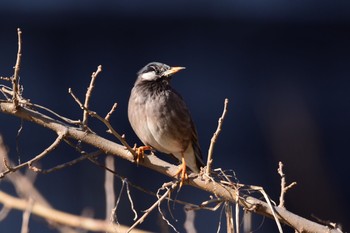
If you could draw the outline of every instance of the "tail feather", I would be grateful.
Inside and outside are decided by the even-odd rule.
[[[192,139],[192,145],[193,149],[196,159],[196,163],[199,169],[200,168],[205,166],[205,163],[203,161],[203,157],[201,149],[198,142],[197,138],[196,137],[193,141]]]

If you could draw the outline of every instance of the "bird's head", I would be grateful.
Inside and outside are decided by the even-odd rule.
[[[151,62],[144,67],[137,73],[139,81],[155,81],[160,79],[164,79],[169,80],[170,77],[177,72],[183,69],[185,69],[185,67],[171,67],[165,64],[157,62]]]

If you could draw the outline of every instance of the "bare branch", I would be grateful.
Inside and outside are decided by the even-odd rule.
[[[36,172],[40,172],[41,173],[46,174],[60,170],[65,168],[68,167],[72,166],[86,159],[92,158],[92,159],[102,154],[102,151],[99,150],[91,153],[85,154],[81,156],[80,157],[68,162],[61,164],[49,169],[43,170],[45,169],[37,169]]]
[[[11,81],[11,78],[7,77],[4,77],[0,76],[0,80]]]
[[[70,87],[68,90],[68,92],[73,98],[82,110],[84,110],[84,106],[83,105],[79,99],[78,96],[77,98]]]
[[[41,126],[57,132],[66,132],[66,137],[81,141],[84,143],[91,145],[106,153],[120,157],[131,162],[135,162],[134,155],[123,146],[92,133],[82,131],[78,128],[70,127],[62,123],[42,114],[27,108],[21,107],[19,111],[15,111],[12,103],[0,102],[0,112],[12,115],[37,124]],[[337,229],[330,229],[326,226],[310,221],[279,207],[274,207],[274,210],[280,221],[300,231],[307,232],[342,232]],[[189,175],[189,179],[188,184],[192,186],[212,193],[221,198],[229,201],[235,203],[237,198],[236,191],[229,186],[218,183],[214,181],[207,182],[207,180],[199,176],[193,176]],[[166,162],[158,158],[157,156],[150,154],[138,164],[173,178],[178,170],[177,166]],[[272,218],[274,217],[269,204],[251,196],[245,196],[238,199],[240,206],[259,214]]]
[[[181,181],[179,181],[174,182],[170,182],[163,184],[161,188],[157,190],[157,196],[158,198],[162,198],[160,195],[160,191],[161,191],[165,189],[168,191],[170,191],[165,198],[165,199],[169,199],[171,195],[171,191],[175,190],[176,186],[177,188],[178,183],[180,183],[178,191],[179,192],[181,188]],[[157,207],[158,205],[158,211],[161,217],[166,223],[169,226],[177,233],[179,233],[175,226],[170,223],[170,222],[165,216],[162,211],[161,206],[161,201],[159,201]],[[169,211],[170,211],[169,205],[169,201],[168,203],[168,207]],[[170,215],[173,217],[172,213],[170,212]],[[170,185],[170,189],[169,187]]]
[[[280,160],[279,164],[278,171],[277,169],[279,175],[281,176],[281,191],[279,200],[279,204],[278,206],[282,208],[285,208],[284,203],[284,197],[287,191],[291,188],[297,184],[297,182],[293,182],[287,186],[286,185],[285,175],[283,171],[283,164]]]
[[[28,106],[31,106],[39,108],[44,110],[52,114],[62,120],[69,124],[77,125],[81,125],[82,124],[80,120],[72,120],[63,116],[62,116],[55,112],[50,109],[47,108],[43,106],[37,104],[27,103]]]
[[[82,120],[83,127],[86,127],[88,122],[88,118],[89,112],[88,114],[89,104],[91,96],[95,83],[95,81],[98,75],[102,70],[102,66],[100,65],[99,65],[96,71],[92,73],[91,78],[90,84],[87,90],[85,98],[84,106],[83,121]]]
[[[112,114],[113,114],[117,107],[117,103],[114,103],[111,109],[105,117],[105,120],[109,121]]]
[[[133,201],[131,196],[130,187],[129,189],[129,184],[126,178],[123,181],[124,183],[125,181],[127,194],[131,207],[132,212],[133,210],[134,216],[133,220],[136,220],[138,217],[137,211],[135,210]]]
[[[52,221],[57,223],[90,231],[101,232],[125,232],[128,228],[125,226],[113,224],[106,221],[93,219],[74,215],[59,211],[49,207],[40,204],[35,202],[31,204],[30,202],[22,199],[11,196],[1,191],[0,192],[0,203],[3,203],[6,207],[20,210],[25,211],[29,205],[32,205],[32,209],[31,213],[43,218],[48,221]],[[138,230],[137,228],[132,231],[136,233],[147,233],[147,231]]]
[[[21,62],[22,50],[22,39],[21,37],[22,33],[20,28],[17,29],[18,37],[18,49],[16,63],[14,67],[14,74],[12,78],[12,89],[14,93],[13,94],[13,103],[15,107],[16,110],[18,106],[19,84],[19,75]]]
[[[228,101],[227,97],[224,102],[224,109],[222,115],[219,119],[218,122],[218,126],[211,140],[210,146],[208,152],[207,164],[206,169],[206,174],[209,175],[211,171],[212,157],[213,152],[214,148],[214,144],[215,144],[219,135],[221,131],[223,122],[227,111]]]

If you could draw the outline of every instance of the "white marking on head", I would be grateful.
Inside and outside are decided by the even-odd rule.
[[[142,73],[140,76],[142,80],[148,80],[146,81],[156,80],[158,76],[159,75],[156,75],[155,71],[150,71],[146,73]]]

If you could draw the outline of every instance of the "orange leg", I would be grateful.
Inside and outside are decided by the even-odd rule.
[[[181,188],[184,182],[184,181],[188,179],[188,176],[186,172],[186,164],[183,153],[182,155],[182,162],[179,167],[178,171],[176,172],[174,176],[179,176],[177,175],[181,174],[180,179],[181,179],[180,184],[180,188]]]
[[[137,157],[136,155],[136,163],[138,164],[141,159],[144,159],[144,151],[148,150],[152,150],[153,148],[150,146],[144,146],[136,147],[136,143],[135,146],[134,145],[133,149],[136,153]]]

